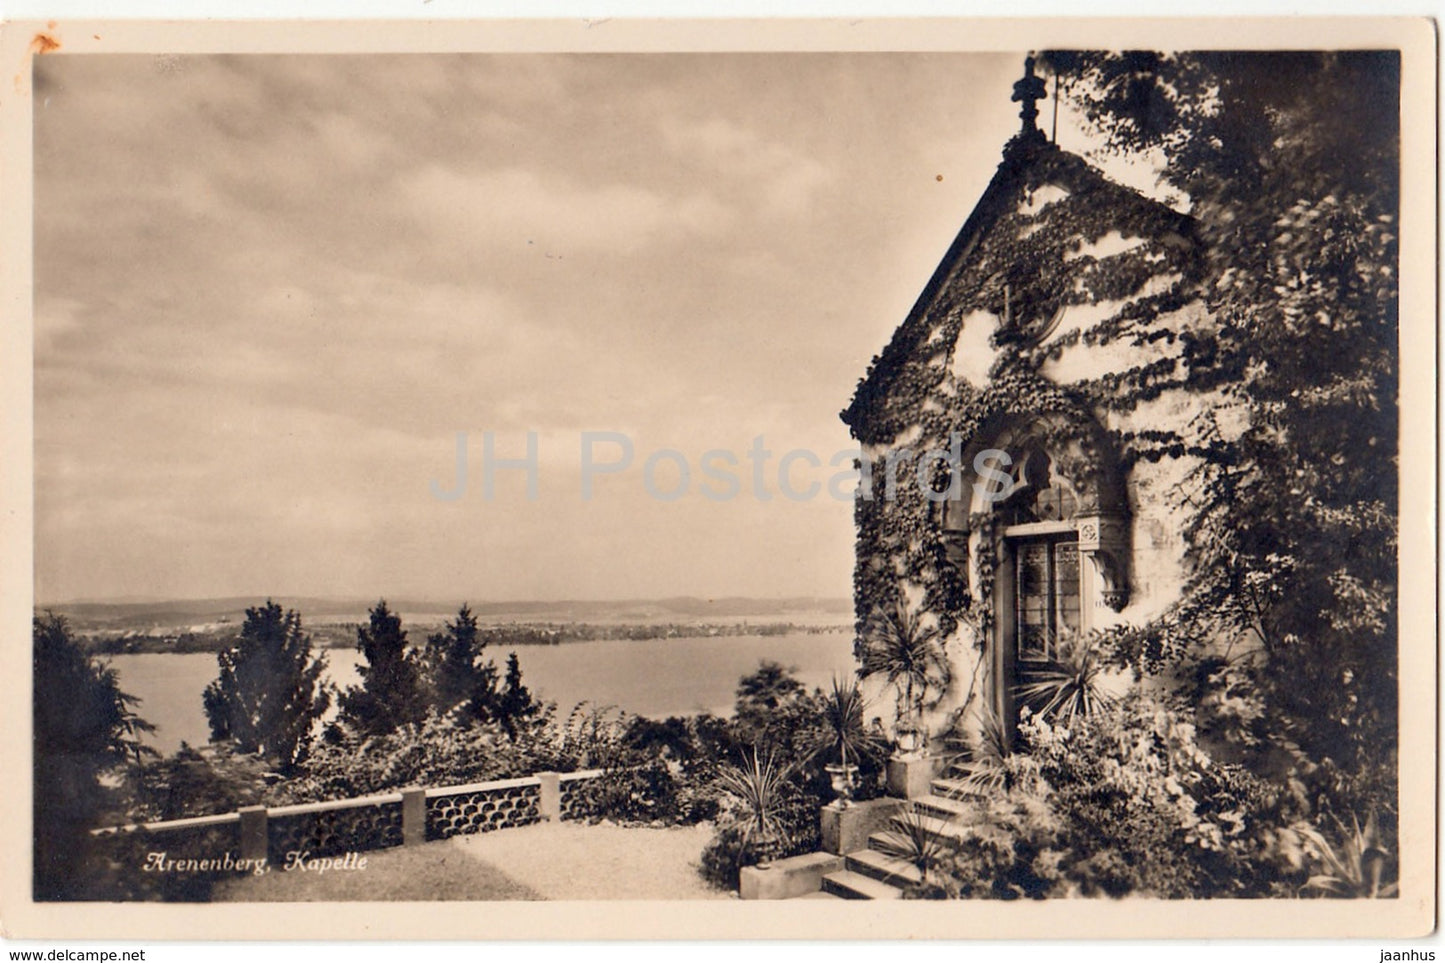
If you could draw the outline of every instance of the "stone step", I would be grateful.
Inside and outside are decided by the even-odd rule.
[[[911,800],[912,804],[930,815],[945,819],[956,819],[967,820],[976,815],[977,807],[970,802],[942,795],[934,794]]]
[[[921,812],[907,818],[911,821],[919,821],[930,836],[940,840],[951,842],[963,838],[965,821],[928,812]],[[901,846],[907,846],[906,840],[899,838],[907,835],[897,823],[891,823],[868,837],[868,849],[891,852]],[[893,837],[893,843],[888,843],[889,837]]]
[[[823,892],[845,899],[900,899],[902,895],[900,890],[872,877],[847,870],[842,870],[823,876]]]
[[[791,898],[796,899],[831,900],[838,900],[843,898],[834,893],[824,890],[820,890]]]
[[[942,777],[932,780],[931,785],[934,795],[957,800],[982,797],[983,793],[967,781],[961,778]]]
[[[941,845],[955,850],[972,835],[972,829],[967,825],[940,820],[929,827],[929,835]],[[902,841],[890,837],[893,831],[885,830],[868,836],[868,849],[888,855],[898,857]]]
[[[906,860],[872,849],[867,849],[848,854],[845,861],[846,870],[868,876],[894,887],[901,887],[921,881],[922,875],[918,868]]]

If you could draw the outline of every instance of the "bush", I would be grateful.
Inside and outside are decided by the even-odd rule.
[[[266,797],[269,805],[348,798],[395,791],[410,786],[437,787],[529,775],[533,763],[529,756],[511,743],[497,726],[463,726],[430,713],[421,724],[405,724],[384,735],[364,736],[342,725],[332,726],[312,751],[299,776],[275,787]]]
[[[696,717],[671,717],[661,721],[579,706],[558,730],[559,755],[579,766],[602,767],[604,774],[587,789],[593,819],[609,819],[624,823],[688,825],[717,818],[719,812],[718,759],[730,752],[734,739],[726,722],[706,714]]]
[[[224,743],[195,748],[183,742],[176,754],[145,767],[138,776],[135,795],[129,816],[132,821],[169,820],[222,813],[261,802],[268,776],[264,761],[258,756],[236,752],[233,746]]]
[[[608,819],[622,823],[673,823],[677,821],[677,781],[666,762],[656,758],[632,764],[623,764],[607,768],[599,778],[590,781],[584,790],[587,811],[596,819]]]
[[[740,884],[740,871],[743,867],[753,865],[760,861],[761,855],[755,841],[746,836],[742,827],[735,825],[720,826],[701,854],[699,872],[704,879],[718,888],[736,891]]]
[[[133,712],[138,700],[120,690],[115,671],[90,657],[77,642],[64,618],[50,613],[33,619],[33,811],[34,897],[39,901],[85,899],[94,881],[96,856],[89,831],[107,818],[116,801],[112,783],[135,768],[150,750],[140,742],[141,735],[153,728]]]
[[[1072,728],[1029,717],[1020,726],[1022,748],[1004,761],[1009,789],[987,799],[987,811],[941,874],[943,889],[953,896],[996,898],[1134,894],[1165,898],[1292,896],[1305,881],[1286,829],[1304,814],[1299,795],[1237,767],[1217,763],[1198,746],[1190,715],[1181,705],[1135,690],[1115,705],[1076,720]]]
[[[1061,867],[1085,895],[1139,893],[1168,898],[1272,896],[1283,879],[1265,843],[1264,829],[1291,823],[1299,816],[1297,799],[1240,767],[1216,763],[1197,743],[1192,717],[1181,705],[1135,690],[1116,708],[1089,716],[1071,730],[1035,718],[1021,726],[1041,781],[1051,789],[1050,802],[1061,818],[1070,852]]]
[[[928,887],[916,887],[904,895],[913,898],[982,898],[1011,900],[1069,894],[1069,888],[1059,867],[1062,835],[1059,817],[1043,798],[1024,791],[988,797],[984,815],[951,854],[945,854]]]

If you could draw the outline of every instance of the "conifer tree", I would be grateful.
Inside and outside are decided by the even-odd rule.
[[[107,801],[100,777],[119,768],[140,763],[146,754],[155,755],[139,738],[155,728],[133,712],[138,699],[120,690],[114,671],[90,658],[74,639],[64,618],[50,613],[33,619],[33,740],[34,895],[37,900],[84,899],[91,876],[87,866],[91,853],[91,833]]]
[[[459,610],[455,620],[447,623],[444,632],[431,634],[427,640],[425,662],[430,701],[441,715],[460,707],[467,720],[488,719],[497,697],[497,673],[493,662],[481,659],[487,641],[479,632],[477,618],[465,603]]]
[[[496,718],[511,739],[516,739],[523,725],[541,711],[542,705],[534,699],[530,691],[522,682],[522,674],[516,652],[511,652],[508,657],[505,677],[497,701],[495,712]]]
[[[407,634],[398,615],[391,611],[383,598],[370,612],[369,624],[358,627],[357,648],[366,661],[357,668],[363,684],[345,690],[340,700],[341,714],[345,721],[366,734],[386,734],[404,724],[418,722],[425,714],[419,659],[407,649]]]
[[[218,653],[219,676],[204,690],[203,701],[213,741],[234,740],[239,750],[268,758],[285,771],[290,771],[305,758],[314,724],[330,706],[330,692],[322,678],[325,668],[324,656],[313,656],[311,638],[303,631],[299,612],[284,610],[270,599],[262,607],[248,608],[237,646]]]

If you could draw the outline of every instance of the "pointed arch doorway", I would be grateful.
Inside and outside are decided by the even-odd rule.
[[[955,564],[964,565],[971,594],[988,608],[988,681],[983,694],[1011,737],[1015,734],[1022,708],[1040,709],[1028,686],[1063,669],[1101,619],[1100,609],[1121,610],[1128,600],[1128,510],[1122,477],[1107,456],[1100,431],[1063,431],[1060,419],[1036,417],[1014,420],[981,435],[988,440],[974,445],[963,463],[979,469],[979,477],[956,498],[943,503],[942,526],[946,543],[956,547]],[[969,561],[986,559],[990,578]]]

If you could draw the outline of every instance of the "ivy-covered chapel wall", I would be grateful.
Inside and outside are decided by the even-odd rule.
[[[1189,218],[1106,180],[1076,157],[1036,141],[1010,144],[998,176],[974,216],[985,220],[928,302],[917,307],[873,364],[844,416],[861,442],[874,496],[856,503],[855,612],[860,639],[870,614],[906,604],[936,619],[946,638],[954,678],[939,717],[985,697],[994,615],[994,523],[986,511],[971,515],[966,561],[940,525],[941,507],[923,496],[914,464],[900,460],[893,498],[884,490],[888,463],[908,451],[947,450],[955,432],[964,451],[984,443],[1002,426],[1027,417],[1048,426],[1050,445],[1095,452],[1123,478],[1130,539],[1128,604],[1116,614],[1093,597],[1093,627],[1149,620],[1177,598],[1183,583],[1185,488],[1193,462],[1186,452],[1159,450],[1163,433],[1222,407],[1222,396],[1210,386],[1190,384],[1179,360],[1208,342],[1197,336],[1211,325],[1194,287],[1195,252]],[[947,485],[943,470],[935,467],[937,489]],[[964,484],[977,480],[965,462]],[[1095,577],[1087,562],[1082,576]]]

